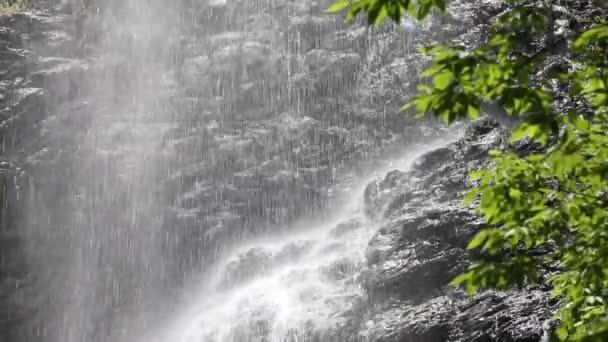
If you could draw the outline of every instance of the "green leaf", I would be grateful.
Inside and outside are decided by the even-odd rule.
[[[514,199],[518,200],[521,199],[521,198],[523,194],[519,189],[514,188],[510,188],[509,191],[509,196]]]
[[[462,206],[465,207],[471,204],[478,198],[479,194],[479,190],[478,188],[474,188],[470,190],[464,198],[463,201]]]
[[[482,230],[471,240],[467,247],[468,250],[471,250],[479,248],[486,243],[486,242],[490,236],[491,232],[490,230]]]
[[[491,156],[494,157],[502,156],[503,154],[503,152],[499,150],[491,150],[487,153]]]
[[[446,8],[446,6],[444,0],[433,0],[434,6],[442,12],[445,12]]]
[[[485,170],[478,170],[469,173],[469,179],[473,181],[479,180],[486,172]]]
[[[446,89],[451,82],[454,78],[454,75],[449,71],[445,71],[435,75],[433,79],[433,84],[435,88],[441,90]]]
[[[567,328],[563,326],[559,326],[555,331],[555,332],[557,336],[560,340],[564,341],[568,339],[569,335]]]
[[[458,276],[450,282],[450,285],[455,286],[463,283],[467,281],[470,277],[468,274],[463,274]]]
[[[475,120],[479,119],[480,115],[480,111],[479,108],[471,104],[469,104],[468,109],[468,116]]]
[[[530,138],[539,142],[544,145],[546,145],[548,138],[548,132],[538,125],[525,122],[521,124],[512,132],[511,141],[515,141],[520,140],[524,138]]]
[[[347,8],[350,4],[351,1],[349,0],[335,0],[337,1],[328,8],[326,10],[327,13],[337,13],[342,11]]]
[[[428,16],[432,7],[434,4],[434,2],[423,2],[421,1],[419,5],[419,7],[416,18],[419,19],[423,19]]]
[[[589,30],[585,32],[575,41],[574,46],[574,50],[581,51],[585,47],[593,43],[598,42],[605,42],[608,38],[608,26],[602,25]]]
[[[574,124],[577,129],[582,132],[588,132],[590,127],[589,122],[582,117],[581,116],[577,116],[574,120]]]

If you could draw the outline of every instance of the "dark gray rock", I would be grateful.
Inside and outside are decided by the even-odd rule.
[[[41,297],[33,285],[39,275],[34,273],[25,252],[28,241],[24,238],[26,229],[24,225],[26,195],[30,185],[27,181],[31,175],[28,162],[37,159],[36,153],[42,150],[42,124],[47,117],[46,89],[31,81],[31,73],[39,68],[38,60],[40,47],[58,47],[67,41],[62,38],[70,35],[61,30],[71,26],[63,15],[51,16],[41,12],[34,11],[13,15],[0,15],[0,186],[2,190],[0,196],[0,295],[0,341],[31,341],[29,332],[36,328],[36,322],[25,323],[38,311],[36,307],[43,304],[36,299]]]
[[[100,204],[121,213],[135,201],[118,177],[128,173],[129,157],[140,152],[123,148],[124,142],[162,140],[154,160],[146,160],[147,181],[158,186],[145,197],[158,199],[152,218],[162,220],[162,280],[172,292],[179,292],[181,278],[213,261],[219,249],[259,231],[288,226],[295,219],[327,206],[329,189],[355,161],[372,157],[387,147],[441,131],[412,120],[398,109],[416,89],[419,74],[429,61],[414,48],[452,39],[470,47],[482,41],[493,18],[504,9],[494,1],[451,0],[452,17],[436,18],[423,25],[388,25],[372,30],[360,25],[348,26],[322,12],[331,1],[184,1],[165,2],[153,28],[130,26],[140,38],[127,37],[120,20],[125,1],[104,1],[99,15],[75,16],[65,8],[54,13],[35,12],[0,17],[0,129],[3,161],[20,166],[29,177],[15,181],[14,173],[2,179],[13,207],[7,209],[15,217],[29,186],[35,190],[36,213],[46,214],[44,231],[58,231],[60,241],[70,223],[62,214],[75,212],[74,200],[101,192],[117,193],[110,203]],[[493,338],[502,327],[517,339],[523,322],[514,318],[496,327],[481,319],[481,311],[493,308],[494,299],[484,299],[465,309],[444,299],[446,283],[466,266],[468,258],[463,247],[481,223],[468,208],[461,208],[458,201],[467,188],[466,173],[482,165],[488,149],[501,146],[502,134],[495,124],[487,122],[470,129],[465,140],[423,156],[409,173],[397,171],[367,187],[366,212],[387,222],[369,244],[369,265],[363,282],[371,299],[370,320],[377,323],[371,336],[380,340],[427,340],[448,339]],[[231,265],[231,277],[252,277],[282,260],[275,252],[251,251]],[[588,1],[562,1],[576,10],[575,20],[561,26],[559,37],[565,37],[605,12]],[[347,341],[357,334],[364,304],[346,315],[344,335],[336,335],[334,341]],[[325,273],[339,281],[350,281],[357,266],[344,259],[329,266]],[[139,288],[119,257],[104,255],[104,260],[124,271],[125,289]],[[40,283],[60,279],[51,286],[61,286],[65,269],[42,272]],[[18,245],[15,219],[1,227],[9,227],[5,244]],[[529,322],[532,339],[542,317],[540,300]],[[355,221],[334,228],[335,239],[361,227]],[[129,131],[131,114],[147,112],[144,123]],[[14,289],[19,277],[11,270],[3,289]],[[131,222],[107,210],[103,219],[116,223]],[[511,293],[503,302],[522,309],[522,299]],[[105,301],[107,312],[131,312]],[[72,251],[70,242],[56,241],[59,251]],[[106,170],[107,179],[90,179],[95,170]],[[104,284],[91,284],[112,293],[111,276]],[[22,303],[6,306],[8,311],[25,312]],[[110,25],[102,20],[106,12],[119,21]],[[11,298],[26,299],[30,292],[23,291]],[[179,25],[169,25],[176,16],[184,21]],[[95,148],[81,144],[95,138]],[[0,247],[0,253],[12,253],[14,249]],[[327,247],[339,249],[345,241]],[[261,339],[268,327],[259,327]],[[62,310],[46,303],[40,307]],[[312,333],[302,338],[320,339]],[[136,92],[141,103],[133,104]],[[525,154],[536,147],[527,145]],[[109,271],[101,277],[119,274]]]
[[[230,261],[225,267],[223,271],[224,279],[220,286],[226,288],[241,284],[245,281],[268,273],[274,268],[279,266],[288,261],[298,260],[309,252],[313,244],[309,241],[302,241],[285,246],[277,251],[260,247],[250,249],[238,255],[235,260]],[[346,272],[347,265],[342,267]],[[341,268],[337,264],[335,268]]]
[[[362,227],[363,226],[363,222],[362,222],[358,219],[352,219],[345,222],[339,224],[334,228],[332,230],[330,234],[334,237],[340,237],[345,235]]]
[[[55,106],[73,99],[78,95],[79,89],[85,77],[89,67],[87,63],[81,60],[51,57],[49,58],[41,58],[38,63],[42,69],[32,72],[29,76],[32,84],[37,87],[44,89],[46,100],[49,106]]]
[[[373,324],[366,328],[365,334],[369,336],[371,341],[386,342],[441,342],[449,340],[450,331],[451,329],[450,325],[456,313],[456,306],[446,297],[442,296],[430,300],[421,305],[413,305],[397,302],[382,308],[382,316],[374,319]]]
[[[393,171],[384,179],[370,184],[365,192],[368,211],[381,213],[387,222],[371,240],[367,252],[368,268],[364,276],[364,283],[370,302],[370,320],[373,324],[366,331],[373,341],[427,341],[431,342],[454,341],[540,341],[544,333],[544,325],[555,309],[550,305],[550,292],[533,288],[505,293],[486,292],[470,299],[458,290],[450,289],[449,282],[464,271],[470,262],[466,246],[471,237],[483,227],[483,220],[469,208],[462,208],[460,201],[470,185],[467,179],[468,173],[487,164],[488,150],[505,148],[506,133],[495,121],[483,120],[471,125],[459,141],[421,156],[407,172]]]
[[[548,327],[547,323],[555,309],[551,304],[551,292],[529,288],[521,292],[511,292],[503,293],[489,292],[483,293],[467,301],[460,301],[457,305],[458,314],[453,318],[451,339],[456,340],[487,341],[501,341],[528,342],[541,341]]]

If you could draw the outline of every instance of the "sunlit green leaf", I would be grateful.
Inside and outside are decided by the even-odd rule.
[[[347,8],[350,4],[350,0],[336,0],[336,2],[332,4],[329,8],[327,8],[326,12],[331,13],[335,13],[340,12]]]

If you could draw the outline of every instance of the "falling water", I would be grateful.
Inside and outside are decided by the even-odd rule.
[[[381,223],[368,218],[362,209],[363,190],[370,179],[394,168],[406,168],[414,157],[445,142],[407,145],[400,127],[407,121],[397,112],[402,90],[413,86],[422,63],[409,65],[405,56],[392,64],[411,79],[402,79],[378,67],[387,52],[409,54],[415,31],[412,24],[398,32],[399,42],[392,44],[382,40],[389,30],[374,32],[363,27],[346,28],[336,19],[322,15],[330,1],[114,0],[96,2],[79,18],[79,1],[71,1],[78,23],[76,45],[66,64],[79,70],[68,82],[48,81],[45,90],[65,90],[65,99],[50,93],[46,98],[49,114],[40,124],[45,145],[28,173],[23,239],[32,278],[28,294],[39,308],[30,326],[38,342],[149,342],[345,341],[347,335],[365,339],[358,326],[366,300],[359,281],[365,271],[365,246]],[[370,158],[378,162],[363,175],[354,176],[353,165]],[[399,151],[399,157],[378,157],[389,146]],[[390,87],[398,87],[390,101],[378,95]],[[50,58],[48,64],[64,63],[64,59]]]
[[[331,213],[322,219],[304,218],[295,224],[296,229],[285,235],[262,237],[239,246],[220,261],[210,281],[200,286],[168,332],[162,337],[164,341],[188,342],[319,341],[366,341],[365,328],[357,326],[363,315],[366,298],[360,283],[365,267],[365,252],[368,242],[381,223],[368,217],[365,213],[363,202],[365,185],[394,169],[406,169],[412,161],[423,153],[444,145],[450,138],[424,145],[416,144],[401,153],[400,157],[387,159],[377,163],[374,168],[352,179],[352,184],[342,189],[333,201]]]
[[[77,61],[87,73],[87,78],[75,79],[77,90],[81,95],[45,120],[49,150],[62,163],[31,178],[31,196],[28,209],[27,230],[28,254],[34,267],[39,288],[35,291],[46,294],[45,302],[39,303],[43,325],[37,332],[46,342],[110,341],[130,341],[137,330],[143,329],[154,316],[141,314],[155,311],[160,303],[153,299],[159,296],[166,277],[162,252],[161,226],[163,221],[162,194],[158,186],[164,175],[163,137],[171,127],[171,115],[167,104],[173,82],[163,45],[171,33],[171,25],[164,20],[169,12],[149,1],[110,1],[100,10],[100,14],[92,18],[103,34],[93,55]],[[69,116],[68,122],[83,122],[67,132],[65,127],[60,127],[61,117]]]

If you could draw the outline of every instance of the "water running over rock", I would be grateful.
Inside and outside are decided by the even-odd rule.
[[[461,142],[438,148],[452,140],[432,122],[416,122],[398,110],[405,98],[415,92],[419,73],[429,61],[414,48],[454,38],[467,46],[476,43],[499,8],[492,0],[451,1],[454,15],[415,25],[410,22],[373,29],[358,25],[348,27],[322,12],[331,1],[265,0],[236,1],[154,0],[107,0],[79,12],[79,1],[54,1],[53,11],[35,11],[0,17],[0,114],[2,209],[0,232],[0,340],[13,342],[293,342],[493,340],[537,341],[542,333],[541,325],[550,310],[544,288],[513,294],[488,294],[472,301],[446,290],[447,281],[468,263],[463,244],[479,224],[475,215],[458,205],[468,171],[486,162],[487,149],[501,146],[501,131],[493,124],[476,125]],[[415,157],[434,148],[406,172],[390,170],[406,170]]]
[[[179,318],[166,341],[200,342],[269,341],[345,341],[363,340],[365,336],[359,336],[359,324],[367,304],[366,293],[362,286],[363,274],[367,267],[365,253],[368,243],[383,220],[372,219],[366,214],[363,196],[366,184],[373,178],[380,176],[393,169],[406,169],[411,162],[422,153],[445,144],[445,140],[439,140],[424,146],[415,145],[402,152],[398,159],[381,161],[365,176],[356,178],[353,187],[343,190],[337,197],[330,214],[324,219],[304,218],[296,224],[297,229],[289,234],[260,239],[237,248],[220,262],[211,281],[202,288]]]

